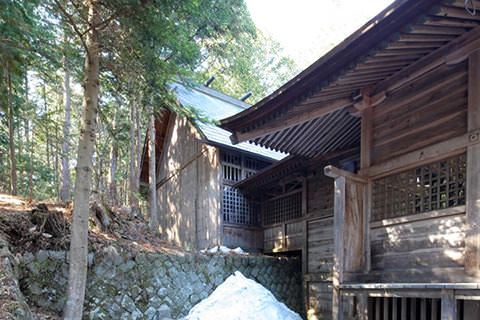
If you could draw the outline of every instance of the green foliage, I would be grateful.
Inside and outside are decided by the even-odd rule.
[[[218,76],[213,88],[238,97],[251,90],[255,93],[251,101],[260,99],[297,71],[291,59],[282,57],[281,48],[276,43],[259,32],[253,23],[243,0],[146,0],[102,0],[100,4],[100,20],[105,22],[95,26],[99,31],[101,46],[100,92],[96,151],[94,157],[94,190],[105,193],[110,162],[110,149],[114,143],[118,145],[117,189],[122,202],[126,199],[130,150],[130,133],[131,123],[129,105],[134,102],[140,108],[141,138],[134,143],[143,148],[148,106],[154,104],[157,112],[167,106],[183,116],[207,122],[196,110],[178,106],[175,95],[169,90],[169,82],[178,81],[188,84],[202,82],[212,74]],[[79,33],[85,33],[91,26],[86,25],[87,9],[85,2],[62,0],[0,0],[0,192],[8,192],[10,180],[9,145],[6,68],[7,61],[12,71],[15,156],[17,166],[19,195],[28,196],[30,187],[29,172],[32,163],[33,194],[35,198],[57,198],[59,192],[60,158],[62,154],[63,86],[64,63],[70,68],[72,79],[72,115],[70,147],[71,173],[74,177],[76,145],[82,109],[80,85],[83,80],[85,49]]]
[[[257,102],[285,83],[300,71],[292,59],[282,55],[282,49],[276,41],[257,30],[255,34],[244,34],[234,40],[231,35],[218,38],[205,44],[211,50],[197,72],[197,80],[203,83],[212,75],[216,75],[216,80],[212,83],[211,87],[229,95],[239,98],[251,90],[252,94],[248,101],[252,103]]]

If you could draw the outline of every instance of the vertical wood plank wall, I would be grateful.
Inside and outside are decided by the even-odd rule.
[[[219,155],[217,149],[194,141],[200,138],[199,134],[186,118],[176,117],[170,140],[164,153],[164,159],[159,171],[159,180],[170,175],[203,152],[200,157],[182,170],[159,189],[158,196],[160,219],[160,233],[163,239],[180,246],[202,248],[220,243],[221,235],[220,205],[221,201],[221,179],[219,167]]]
[[[431,71],[414,81],[390,93],[385,102],[373,108],[372,164],[380,164],[412,151],[467,133],[468,77],[468,65],[466,61],[453,66],[442,65]],[[456,268],[463,269],[464,259],[466,224],[465,209],[457,208],[449,214],[441,215],[424,215],[422,219],[409,218],[402,222],[395,220],[371,225],[370,245],[371,263],[372,271],[378,275],[378,281],[392,280],[392,272],[396,270],[397,278],[393,281],[413,282],[422,277],[401,277],[401,270],[425,269],[436,270],[426,281],[434,279],[449,280],[449,276],[438,269]],[[432,92],[424,89],[433,83],[439,84],[439,89]]]
[[[479,293],[472,291],[462,297],[461,289],[442,289],[426,285],[430,290],[423,291],[413,286],[409,287],[408,283],[448,283],[477,282],[480,257],[480,205],[479,186],[480,174],[480,149],[479,144],[462,148],[452,145],[452,149],[440,144],[453,138],[457,138],[480,129],[480,52],[470,56],[469,61],[450,66],[442,65],[388,94],[386,101],[373,108],[372,117],[371,163],[362,165],[362,173],[374,172],[368,167],[385,168],[378,176],[370,177],[374,184],[376,178],[399,172],[406,168],[416,168],[413,157],[416,151],[418,166],[467,151],[466,186],[466,204],[453,202],[449,204],[447,193],[446,207],[438,208],[432,211],[370,220],[368,224],[368,251],[365,255],[368,273],[355,275],[347,287],[358,283],[357,292],[346,290],[344,294],[360,297],[362,292],[371,293],[373,298],[369,300],[368,313],[374,319],[396,319],[400,313],[402,318],[423,319],[468,319],[473,315],[465,310],[478,309]],[[365,283],[378,285],[399,283],[402,289],[394,293],[366,288]],[[423,147],[438,147],[441,152],[432,152],[429,160],[423,159]],[[440,184],[441,174],[435,173],[434,183]],[[453,183],[464,178],[453,175]],[[439,89],[433,91],[427,89],[432,86]],[[477,137],[469,137],[469,141],[476,141]],[[422,298],[412,298],[419,293]],[[360,157],[366,162],[366,155]],[[407,162],[407,154],[412,157]],[[414,184],[423,183],[415,180]],[[372,210],[367,205],[365,210]],[[450,170],[448,166],[442,170]],[[367,192],[365,199],[369,201]],[[404,303],[407,298],[409,304]]]
[[[304,286],[307,310],[310,315],[314,315],[320,319],[331,317],[332,305],[332,290],[333,242],[334,232],[333,227],[334,181],[323,174],[324,163],[315,167],[310,168],[308,178],[304,178],[302,189],[303,194],[302,199],[303,218],[284,223],[265,227],[264,234],[265,252],[302,251],[302,263],[304,278]]]
[[[381,104],[375,107],[373,111],[373,126],[372,163],[376,164],[426,146],[463,134],[467,132],[467,98],[468,66],[466,62],[453,66],[447,66],[443,65],[427,73],[418,79],[390,93],[387,99]],[[425,89],[437,83],[441,85],[439,89],[433,92]]]

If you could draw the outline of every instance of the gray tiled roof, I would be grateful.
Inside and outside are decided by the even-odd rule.
[[[229,117],[242,111],[250,107],[250,105],[242,101],[226,95],[212,89],[204,87],[188,88],[180,83],[174,83],[170,86],[175,93],[179,102],[185,107],[193,107],[203,116],[215,121]],[[212,123],[198,122],[197,127],[201,132],[205,139],[212,143],[222,145],[226,147],[257,154],[263,157],[280,160],[288,155],[247,142],[243,142],[235,145],[231,144],[230,137],[231,133],[223,129]]]

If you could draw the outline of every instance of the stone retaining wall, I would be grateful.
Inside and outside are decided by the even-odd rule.
[[[11,253],[8,247],[8,243],[5,239],[7,237],[0,233],[0,319],[6,319],[11,320],[15,319],[22,320],[32,320],[32,315],[19,286],[18,279],[18,261]]]
[[[210,256],[198,254],[162,254],[121,252],[112,246],[107,248],[103,254],[98,257],[89,256],[89,271],[87,283],[85,319],[177,319],[185,316],[194,305],[206,297],[231,274],[238,270],[248,277],[262,284],[290,308],[304,315],[301,285],[301,268],[299,259],[246,256]],[[65,301],[65,293],[68,274],[68,258],[64,252],[40,251],[36,254],[25,254],[20,262],[21,271],[20,282],[22,290],[29,302],[48,310],[62,311]]]

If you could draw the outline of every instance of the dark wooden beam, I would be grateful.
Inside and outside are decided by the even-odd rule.
[[[445,17],[435,16],[426,16],[424,20],[422,22],[423,24],[433,26],[452,27],[473,28],[478,26],[478,22],[476,21],[462,19]]]
[[[403,42],[425,42],[440,41],[444,42],[445,41],[449,41],[453,40],[456,36],[457,35],[445,35],[439,34],[441,35],[435,34],[437,35],[427,34],[410,34],[406,33],[408,34],[401,34],[398,40],[398,41]]]
[[[417,25],[412,25],[407,28],[407,31],[412,34],[429,34],[452,35],[460,35],[464,33],[469,30],[467,28],[457,27],[445,27],[439,26]]]
[[[419,60],[398,72],[377,85],[374,91],[377,92],[393,90],[419,77],[429,71],[445,63],[445,56],[453,53],[457,51],[461,51],[468,47],[470,47],[471,43],[477,42],[480,36],[480,27],[477,27],[469,32]]]

